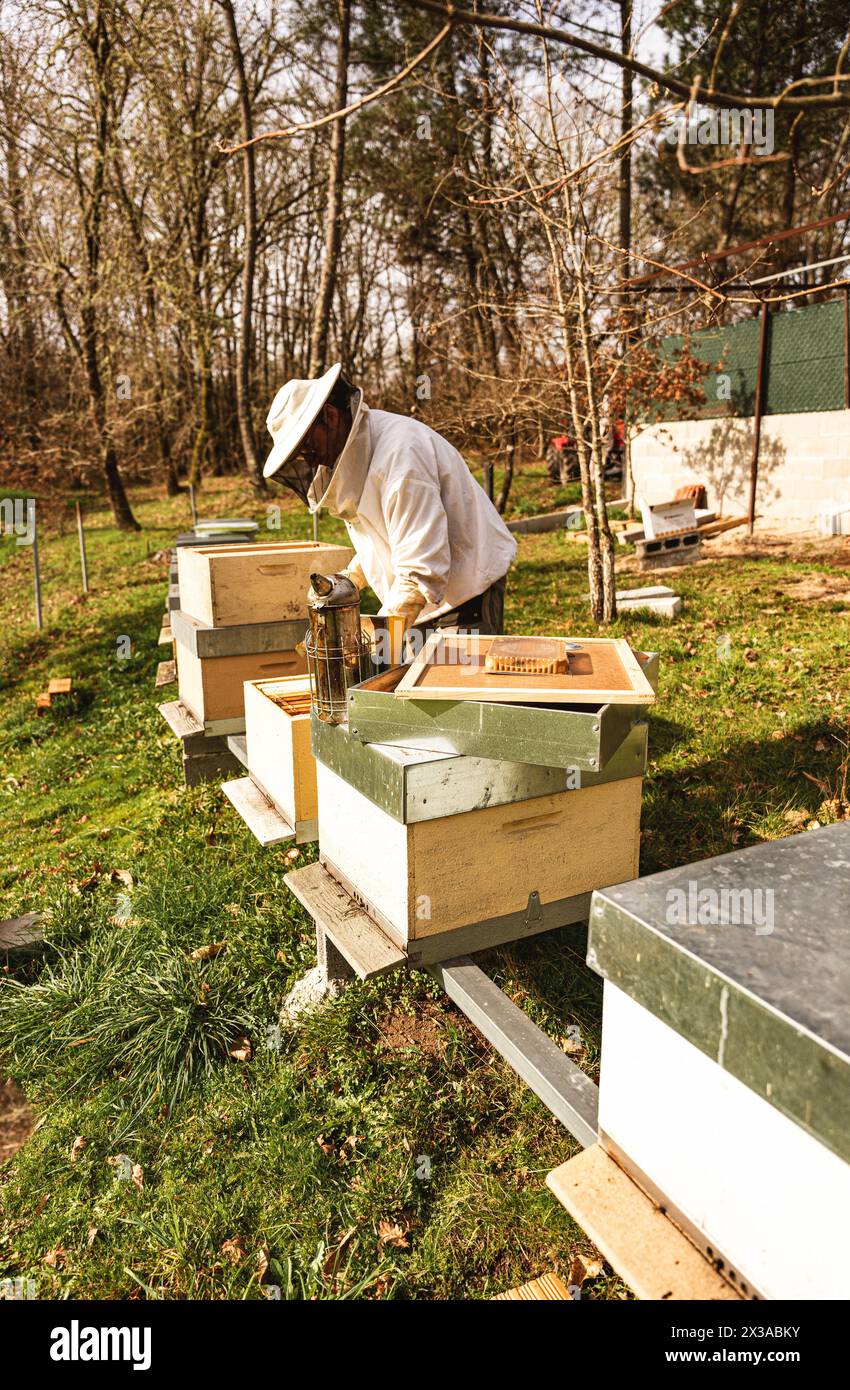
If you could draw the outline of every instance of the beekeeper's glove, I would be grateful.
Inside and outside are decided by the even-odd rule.
[[[413,580],[399,578],[393,585],[385,602],[379,611],[379,616],[394,616],[406,618],[407,625],[413,624],[428,600]]]
[[[380,610],[378,616],[386,618],[390,642],[390,660],[393,665],[399,664],[403,658],[404,635],[408,627],[413,624],[427,602],[426,597],[412,580],[396,580],[386,601]]]
[[[355,555],[347,567],[339,573],[347,578],[361,591],[366,587],[368,582],[358,557]]]

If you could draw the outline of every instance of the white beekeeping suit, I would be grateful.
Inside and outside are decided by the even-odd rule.
[[[348,439],[333,469],[320,468],[308,493],[311,510],[321,508],[344,520],[357,557],[348,570],[360,585],[364,577],[381,601],[381,614],[403,614],[422,623],[452,610],[480,594],[505,575],[515,555],[516,543],[491,502],[474,478],[458,450],[421,421],[379,410],[370,410],[360,393]]]

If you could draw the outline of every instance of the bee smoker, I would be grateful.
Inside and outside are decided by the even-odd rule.
[[[343,723],[347,716],[346,693],[349,687],[372,675],[371,641],[362,633],[359,608],[360,596],[356,586],[347,576],[312,574],[308,600],[310,628],[305,642],[311,685],[312,706],[321,720],[331,724]]]

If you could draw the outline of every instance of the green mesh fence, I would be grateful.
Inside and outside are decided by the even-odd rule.
[[[844,409],[844,311],[843,298],[801,309],[772,312],[768,324],[765,413],[772,414]],[[705,404],[665,412],[665,419],[687,419],[753,415],[758,362],[760,324],[757,318],[723,328],[696,331],[690,338],[691,353],[711,365],[704,378]],[[683,339],[679,336],[666,339],[661,350],[666,356],[682,347]]]

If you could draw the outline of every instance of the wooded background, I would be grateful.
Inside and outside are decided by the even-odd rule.
[[[825,221],[848,204],[850,122],[845,64],[850,5],[832,0],[676,0],[661,11],[614,0],[582,4],[493,3],[483,19],[472,7],[398,86],[345,118],[316,123],[386,84],[428,46],[447,22],[442,5],[378,0],[5,0],[0,6],[0,461],[4,480],[47,488],[107,488],[117,524],[135,525],[122,480],[158,480],[172,492],[187,478],[245,469],[260,489],[267,406],[285,379],[318,373],[336,359],[374,404],[419,414],[464,447],[487,450],[501,468],[541,454],[547,436],[566,428],[586,443],[584,502],[594,510],[605,422],[624,414],[630,421],[700,388],[699,362],[688,351],[688,329],[756,315],[760,296],[727,288],[756,276],[838,256],[847,249],[847,221]],[[700,101],[722,92],[774,99],[774,151],[768,158],[744,146],[672,145],[663,138],[670,111],[683,107],[676,81]],[[799,237],[673,280],[676,294],[634,293],[624,279],[815,220],[826,224]],[[782,282],[776,300],[836,278],[834,266]],[[685,335],[679,358],[656,354],[656,342],[675,330]],[[228,152],[256,135],[306,124],[307,129]],[[556,27],[576,42],[517,28]],[[587,50],[597,44],[626,63]]]

